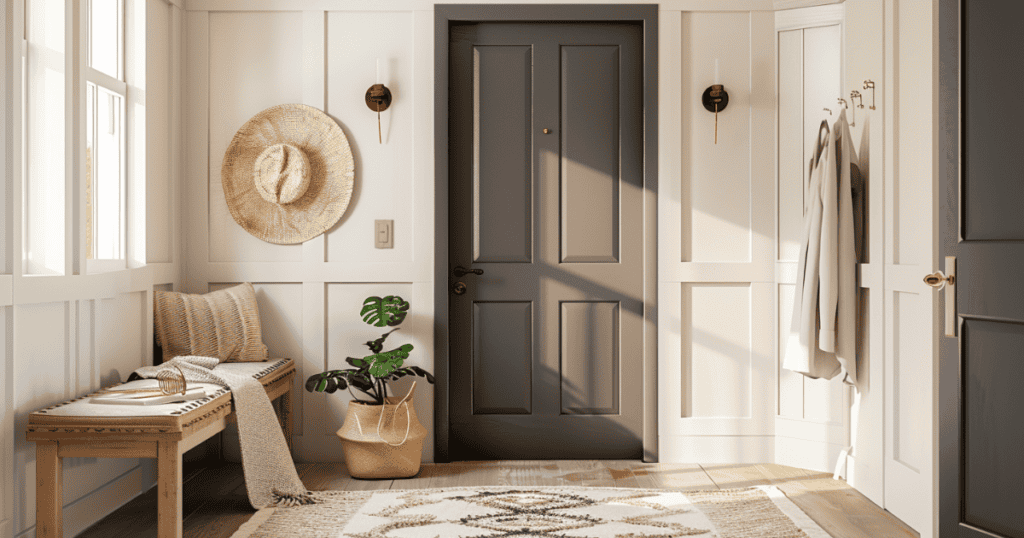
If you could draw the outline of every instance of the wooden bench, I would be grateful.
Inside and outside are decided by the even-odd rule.
[[[27,439],[36,443],[36,488],[37,538],[59,538],[63,536],[62,504],[62,457],[157,458],[158,496],[157,525],[159,538],[180,538],[182,534],[182,454],[223,430],[234,417],[231,393],[227,388],[209,384],[195,384],[207,387],[207,397],[193,402],[142,407],[89,404],[89,400],[95,393],[31,413],[27,429]],[[292,428],[292,391],[295,366],[291,359],[272,359],[262,363],[233,363],[225,366],[241,368],[240,372],[250,373],[261,382],[271,400],[280,399],[279,419],[290,449]],[[126,388],[144,385],[155,386],[155,379],[131,382]]]

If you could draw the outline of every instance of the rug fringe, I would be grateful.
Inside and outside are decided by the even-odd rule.
[[[285,493],[275,489],[272,492],[273,502],[272,506],[281,507],[291,507],[316,504],[318,503],[312,492],[308,492],[298,494]]]

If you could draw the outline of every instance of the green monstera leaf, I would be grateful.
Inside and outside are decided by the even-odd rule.
[[[413,344],[406,344],[392,350],[364,357],[364,361],[369,364],[368,370],[369,374],[376,378],[384,378],[390,375],[396,370],[402,366],[404,360],[408,358],[410,353],[413,349]]]
[[[396,328],[383,334],[380,338],[374,340],[368,341],[364,344],[370,349],[372,353],[379,353],[382,351],[384,342],[390,334],[400,329],[396,327]]]
[[[331,370],[310,376],[305,383],[305,389],[310,392],[320,392],[333,393],[340,389],[343,390],[347,388],[348,384],[347,379],[354,372],[351,370]]]
[[[433,384],[435,381],[435,377],[421,367],[415,366],[400,368],[394,371],[388,379],[390,381],[395,381],[403,377],[410,375],[415,376],[424,377],[428,383]]]
[[[409,303],[398,296],[389,295],[383,298],[372,296],[367,298],[364,302],[360,314],[364,322],[377,327],[396,326],[402,323],[406,316],[410,306]]]

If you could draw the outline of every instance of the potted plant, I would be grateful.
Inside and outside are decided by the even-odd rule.
[[[360,313],[364,322],[375,327],[396,327],[374,340],[365,342],[371,353],[361,358],[350,357],[345,360],[353,368],[326,371],[309,377],[305,385],[306,391],[331,393],[347,389],[354,399],[349,404],[343,427],[336,432],[342,442],[345,460],[351,476],[358,478],[401,478],[413,476],[419,472],[423,442],[427,431],[419,422],[411,402],[416,382],[404,397],[389,396],[388,383],[406,376],[424,377],[428,383],[434,383],[434,376],[418,366],[403,366],[414,348],[411,343],[384,352],[385,341],[405,319],[410,305],[399,296],[373,297],[365,299]],[[358,392],[369,399],[361,398]]]

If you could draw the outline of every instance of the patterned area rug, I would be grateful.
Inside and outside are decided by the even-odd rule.
[[[269,508],[261,510],[235,533],[232,538],[577,538],[668,538],[694,536],[712,538],[830,538],[825,532],[774,486],[727,490],[691,492],[614,488],[504,486],[464,488],[351,492],[338,491],[316,492],[319,504],[284,508]]]

